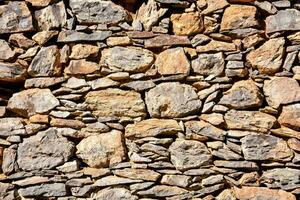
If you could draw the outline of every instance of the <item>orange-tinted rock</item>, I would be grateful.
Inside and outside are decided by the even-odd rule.
[[[71,60],[68,67],[64,70],[66,74],[80,75],[84,75],[92,73],[96,71],[100,70],[100,65],[96,63],[84,60],[85,59],[80,59],[82,60]]]
[[[199,33],[203,30],[203,21],[201,15],[197,12],[188,12],[190,13],[177,14],[173,14],[171,17],[173,32],[177,35],[193,35]]]
[[[278,120],[281,125],[289,127],[296,130],[300,130],[300,103],[296,104],[294,104],[283,106],[283,108],[281,114],[278,119]]]

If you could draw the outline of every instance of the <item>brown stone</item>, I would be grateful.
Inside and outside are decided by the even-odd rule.
[[[69,57],[71,59],[81,59],[89,57],[93,57],[97,56],[99,51],[99,47],[93,45],[87,44],[77,44],[72,47],[71,54]]]
[[[86,126],[83,122],[78,120],[66,119],[52,118],[50,122],[50,125],[53,127],[67,127],[76,129],[80,129]]]
[[[57,31],[42,31],[40,32],[39,32],[34,35],[33,35],[32,39],[40,45],[44,45],[47,42],[52,38],[57,35],[58,35],[59,32]]]
[[[47,115],[36,114],[36,115],[31,116],[29,119],[30,122],[33,123],[42,123],[46,124],[49,123],[49,116]]]
[[[129,36],[124,36],[122,37],[109,37],[107,40],[107,45],[110,46],[127,46],[132,44],[132,42],[131,38],[127,37]]]
[[[260,187],[245,187],[245,186],[241,188],[234,187],[234,192],[236,197],[240,200],[252,200],[259,198],[263,199],[282,200],[296,200],[296,197],[291,193],[289,193],[283,190],[272,189]]]
[[[220,10],[228,6],[230,4],[225,0],[205,0],[207,5],[207,7],[200,13],[206,15],[214,12],[215,11]]]
[[[27,2],[31,3],[32,6],[39,7],[43,7],[47,6],[52,2],[54,1],[52,0],[24,0]]]
[[[188,12],[190,13],[177,14],[173,14],[171,15],[171,19],[172,23],[173,31],[176,35],[193,35],[199,33],[203,30],[203,21],[201,15],[197,12]]]
[[[300,103],[296,104],[294,104],[283,106],[281,114],[278,119],[278,121],[281,125],[289,127],[296,130],[300,130]]]
[[[174,186],[158,185],[155,186],[149,189],[141,191],[140,191],[136,194],[143,195],[148,195],[156,197],[166,197],[178,195],[188,193],[188,191],[182,188]]]
[[[0,39],[0,60],[9,60],[15,56],[15,53],[11,48],[8,43],[4,40]]]
[[[146,169],[137,169],[125,168],[127,169],[116,170],[113,172],[115,175],[127,178],[134,179],[142,180],[147,181],[157,181],[160,177],[161,176],[160,173],[158,173],[152,170]]]
[[[9,82],[19,82],[25,80],[26,76],[26,68],[21,65],[17,63],[8,63],[0,62],[0,81]]]
[[[69,67],[66,67],[64,71],[66,74],[79,75],[85,75],[93,73],[100,70],[100,65],[96,63],[88,61],[85,60],[85,59],[82,59],[78,60],[71,60],[68,66]]]
[[[158,72],[163,75],[183,74],[189,74],[190,70],[190,64],[184,52],[183,48],[179,47],[177,48],[169,49],[162,52],[158,55],[156,59],[155,64],[158,68]],[[177,60],[176,61],[176,62],[173,61]]]
[[[172,46],[176,46],[181,45],[186,46],[191,44],[190,41],[187,36],[181,36],[171,35],[161,34],[163,35],[156,36],[156,37],[145,40],[145,47],[148,48],[159,48]]]
[[[13,44],[21,48],[27,49],[35,45],[35,42],[33,40],[29,39],[26,37],[21,33],[14,33],[16,34],[11,34],[9,38],[9,43]]]
[[[199,46],[196,47],[197,52],[202,52],[200,53],[209,52],[220,52],[235,51],[236,49],[236,47],[234,43],[224,42],[223,41],[211,40],[208,44]]]

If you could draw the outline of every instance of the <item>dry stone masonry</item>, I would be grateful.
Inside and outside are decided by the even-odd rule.
[[[296,200],[300,198],[300,0],[0,0],[0,200]]]

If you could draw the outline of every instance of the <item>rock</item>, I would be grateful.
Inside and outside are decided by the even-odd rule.
[[[225,121],[227,125],[227,128],[232,129],[236,129],[252,131],[267,132],[271,129],[276,121],[276,118],[271,115],[264,113],[256,111],[243,111],[229,110],[225,115]]]
[[[210,164],[212,161],[212,157],[210,153],[204,144],[200,142],[191,140],[177,140],[171,144],[169,148],[169,151],[171,155],[171,160],[172,164],[176,167],[176,169],[181,171],[185,171],[189,169],[196,168]]]
[[[106,88],[110,87],[119,86],[119,82],[111,80],[110,78],[104,77],[102,78],[96,79],[92,81],[89,81],[88,83],[92,88],[94,90]]]
[[[296,138],[300,140],[300,135],[297,133],[299,132],[292,129],[282,126],[280,127],[282,128],[274,129],[271,130],[272,134],[277,135],[281,137],[291,137]]]
[[[264,96],[261,93],[259,89],[256,85],[255,82],[250,79],[249,80],[245,80],[237,82],[235,82],[233,86],[228,91],[224,92],[222,97],[219,102],[219,104],[224,105],[230,108],[237,109],[245,109],[259,107],[262,105]]]
[[[124,37],[109,37],[106,42],[107,42],[107,45],[110,46],[127,46],[132,44],[132,40],[127,36],[122,36]]]
[[[157,66],[158,70],[158,72],[162,75],[184,74],[189,74],[190,70],[190,64],[184,52],[183,48],[180,47],[176,48],[168,49],[160,53],[157,57],[155,62],[155,66]],[[173,61],[176,60],[176,62]]]
[[[231,5],[231,6],[225,9],[222,19],[221,26],[221,30],[219,31],[228,31],[236,29],[241,29],[255,27],[259,25],[258,21],[256,19],[257,10],[255,6],[237,5]]]
[[[60,166],[59,166],[55,168],[61,172],[66,173],[70,172],[74,172],[78,170],[79,170],[79,162],[76,160],[68,162],[67,162]]]
[[[49,76],[58,76],[61,74],[60,55],[58,47],[56,45],[52,45],[47,47],[42,47],[41,49],[34,58],[31,63],[28,69],[28,74],[32,76],[32,77]]]
[[[49,89],[27,89],[29,90],[24,90],[18,93],[13,94],[13,96],[9,99],[7,107],[10,110],[20,115],[25,117],[34,115],[35,114],[39,114],[46,113],[60,104],[59,102],[54,96]]]
[[[135,179],[147,181],[157,181],[160,177],[161,176],[160,173],[158,173],[152,170],[144,169],[137,169],[125,168],[127,169],[115,170],[114,173],[115,175],[131,179]]]
[[[283,104],[287,104],[296,102],[300,100],[300,87],[297,81],[294,79],[286,77],[274,77],[270,80],[266,81],[263,88],[264,94],[269,105],[275,108],[279,107],[279,105]]]
[[[129,15],[126,10],[122,7],[110,1],[98,0],[91,0],[87,1],[83,0],[70,0],[70,6],[74,15],[75,15],[80,24],[100,24],[115,25],[123,21],[128,21],[129,17]]]
[[[81,59],[89,57],[93,57],[97,56],[99,51],[99,47],[94,45],[86,44],[77,44],[72,47],[71,55],[68,57],[71,59]]]
[[[270,39],[258,48],[254,50],[247,54],[246,59],[251,65],[253,68],[258,69],[258,70],[261,74],[265,74],[272,75],[280,70],[283,60],[284,46],[285,42],[284,38],[280,37],[282,38],[276,38]]]
[[[214,12],[215,11],[220,10],[228,6],[230,4],[225,0],[206,0],[207,6],[204,10],[202,10],[201,14],[207,15]]]
[[[212,40],[207,44],[199,46],[196,47],[197,52],[203,53],[206,52],[222,52],[235,51],[236,49],[236,47],[234,43],[224,42],[222,41]]]
[[[228,168],[233,169],[253,170],[257,170],[259,169],[258,165],[254,162],[246,161],[227,161],[221,160],[217,160],[213,162],[216,167]]]
[[[113,34],[112,33],[111,31],[95,31],[89,34],[90,33],[79,32],[72,30],[65,30],[67,31],[62,31],[59,33],[57,41],[60,42],[68,43],[73,42],[85,42],[102,41],[104,40]]]
[[[7,148],[4,149],[3,153],[2,164],[2,170],[5,175],[8,175],[18,170],[18,163],[16,162],[17,158],[17,145],[12,145]]]
[[[5,137],[15,135],[26,135],[26,133],[24,125],[25,122],[24,121],[22,118],[10,117],[6,117],[8,118],[0,118],[0,135],[1,137]]]
[[[129,88],[134,90],[137,91],[142,91],[150,89],[155,87],[157,85],[151,80],[147,80],[145,81],[132,81],[128,83],[122,84],[121,87]]]
[[[27,171],[34,170],[47,169],[51,169],[66,162],[73,155],[75,148],[74,144],[66,139],[66,138],[59,135],[55,129],[50,129],[45,131],[44,131],[37,134],[28,138],[25,138],[18,148],[18,157],[17,161],[20,168]]]
[[[212,76],[218,76],[222,74],[224,70],[225,61],[224,60],[223,54],[220,52],[221,53],[209,54],[198,54],[198,56],[196,59],[192,60],[192,66],[193,72],[195,72],[197,74],[207,76],[211,75]]]
[[[146,93],[146,103],[148,111],[151,117],[163,118],[184,117],[188,115],[196,113],[200,110],[201,106],[201,102],[198,98],[196,93],[191,86],[185,84],[181,84],[177,82],[170,83],[162,83],[157,86]]]
[[[97,63],[84,60],[85,59],[81,59],[79,60],[71,60],[68,66],[69,67],[66,67],[64,71],[66,74],[75,75],[85,75],[93,73],[100,70],[100,66]]]
[[[56,85],[65,81],[65,78],[63,77],[38,77],[40,78],[36,78],[26,79],[24,86],[26,88],[47,88]]]
[[[163,34],[156,36],[156,37],[145,40],[145,47],[148,48],[160,48],[164,47],[177,46],[181,45],[186,46],[191,44],[190,41],[187,36],[183,36],[169,35]]]
[[[25,49],[27,49],[34,46],[35,44],[35,42],[33,40],[29,39],[26,37],[21,33],[14,33],[16,34],[11,34],[9,38],[9,43],[10,43],[18,47]]]
[[[91,167],[101,168],[106,167],[122,162],[126,158],[125,149],[123,144],[122,133],[119,131],[113,130],[113,131],[106,133],[99,134],[90,136],[81,140],[81,141],[77,146],[77,150],[76,155],[80,158],[87,164]]]
[[[253,135],[248,135],[241,139],[242,145],[241,145],[245,160],[258,160],[265,161],[263,160],[278,161],[289,161],[293,158],[293,153],[291,149],[287,146],[287,143],[283,140],[274,136],[262,134],[256,134],[258,135],[251,134]]]
[[[0,17],[1,15],[0,24],[0,34],[7,33],[23,32],[32,31],[34,28],[32,22],[32,17],[30,12],[25,2],[13,1],[12,2],[8,2],[8,4],[6,5],[1,5],[0,8]]]
[[[294,138],[289,138],[287,142],[289,147],[294,150],[298,152],[300,152],[300,141],[298,139]]]
[[[61,183],[53,183],[49,184],[43,184],[36,186],[32,186],[25,188],[19,189],[18,191],[21,196],[26,197],[40,196],[49,197],[56,197],[63,196],[67,195],[65,184]]]
[[[114,72],[126,71],[127,72],[143,72],[149,68],[152,64],[154,61],[154,57],[152,52],[148,50],[136,47],[111,47],[113,48],[106,49],[102,51],[101,63],[105,65]]]
[[[225,131],[214,126],[201,120],[202,121],[189,121],[185,122],[186,132],[187,135],[193,133],[203,136],[211,138],[215,140],[221,140],[221,141],[225,139],[226,133]]]
[[[35,11],[35,19],[36,19],[39,30],[48,30],[56,28],[59,28],[65,25],[66,24],[67,16],[64,3],[63,1],[58,2],[60,3],[50,5],[40,10]]]
[[[0,62],[0,81],[9,82],[18,82],[23,81],[26,77],[26,68],[21,65],[17,63],[8,63]]]
[[[107,176],[97,180],[94,185],[97,186],[103,187],[108,186],[123,185],[127,184],[140,183],[144,181],[140,180],[134,180],[126,178],[123,178],[115,176]]]
[[[278,119],[278,121],[281,125],[286,126],[299,131],[300,129],[300,103],[296,103],[298,104],[294,104],[283,106],[282,111]]]
[[[117,89],[109,88],[109,89],[98,91],[89,92],[86,96],[85,103],[88,107],[88,108],[92,110],[94,115],[98,117],[109,117],[115,119],[135,118],[139,117],[144,118],[146,117],[145,109],[145,105],[139,93],[132,91],[128,91]]]
[[[52,118],[50,122],[50,125],[53,127],[60,127],[64,128],[65,127],[69,128],[80,129],[85,127],[85,125],[82,121],[69,119]]]
[[[130,137],[137,138],[154,137],[158,136],[169,135],[177,135],[177,133],[181,131],[181,127],[179,125],[175,120],[169,119],[148,119],[136,123],[127,125],[125,129],[125,137],[132,138]]]
[[[106,188],[97,192],[94,197],[96,198],[94,199],[108,200],[115,199],[138,200],[138,197],[133,195],[132,195],[130,191],[124,188]]]
[[[141,5],[137,12],[135,19],[139,21],[143,24],[143,26],[146,31],[151,31],[153,25],[155,25],[159,20],[167,11],[169,9],[160,7],[158,3],[157,2],[153,0],[149,0],[146,4],[146,2]]]
[[[151,187],[150,189],[137,192],[138,195],[144,195],[156,197],[166,197],[178,195],[188,193],[188,191],[182,188],[174,186],[158,185]]]
[[[203,20],[199,13],[197,12],[187,12],[189,13],[176,14],[172,14],[170,18],[172,23],[173,31],[176,35],[194,35],[201,32],[204,29]]]
[[[161,182],[163,184],[169,185],[176,186],[184,188],[188,187],[192,182],[192,177],[184,175],[169,175],[167,174],[162,177]]]
[[[40,45],[44,45],[47,42],[52,38],[57,35],[58,35],[59,32],[57,31],[42,31],[37,33],[31,38]]]
[[[276,168],[270,170],[264,171],[261,177],[261,182],[266,185],[270,188],[280,188],[285,190],[289,190],[298,188],[299,187],[300,179],[300,170],[296,169],[288,168]]]
[[[236,198],[238,198],[240,200],[259,199],[259,198],[263,199],[278,200],[296,200],[296,197],[291,193],[289,193],[283,190],[270,189],[261,187],[245,187],[245,186],[240,189],[241,188],[234,187],[234,191]]]
[[[267,17],[265,21],[266,25],[266,31],[268,34],[281,31],[295,31],[300,30],[300,11],[295,9],[287,9],[283,10],[279,10],[275,15],[271,15]]]
[[[0,39],[0,60],[8,60],[14,57],[15,56],[15,52],[11,49],[8,43],[4,40]]]
[[[20,180],[14,181],[12,182],[15,186],[16,185],[23,187],[25,186],[34,185],[41,184],[49,182],[49,178],[40,176],[35,176],[27,178]]]
[[[49,5],[53,0],[25,0],[25,1],[30,3],[32,6],[39,7],[44,7]]]

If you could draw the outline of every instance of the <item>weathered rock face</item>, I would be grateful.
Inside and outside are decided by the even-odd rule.
[[[116,199],[137,200],[138,198],[138,197],[131,194],[130,191],[124,188],[110,188],[112,189],[107,188],[107,189],[100,190],[95,196],[95,199],[101,199],[105,200]]]
[[[297,104],[293,104],[285,106],[283,106],[282,112],[278,119],[279,123],[284,126],[290,127],[296,130],[299,130],[300,128],[300,105],[299,103]]]
[[[11,64],[13,63],[6,63],[0,62],[0,81],[9,82],[16,82],[23,81],[26,77],[26,68],[21,65],[17,63]]]
[[[84,139],[77,145],[76,155],[80,158],[87,164],[91,167],[101,168],[103,167],[107,167],[114,164],[122,162],[126,157],[125,150],[123,144],[122,133],[118,131],[111,131],[111,132],[98,135],[91,136]]]
[[[195,73],[198,74],[206,76],[210,75],[213,76],[217,76],[221,75],[224,70],[224,61],[223,54],[221,53],[218,53],[214,54],[199,54],[197,58],[198,59],[193,60],[192,63],[192,68]]]
[[[0,136],[4,136],[21,135],[26,135],[26,133],[24,125],[24,120],[21,118],[4,118],[0,119]]]
[[[10,47],[6,41],[4,40],[0,40],[0,51],[1,55],[0,56],[0,60],[8,60],[14,57],[15,53]]]
[[[173,32],[177,35],[193,35],[199,33],[203,30],[203,23],[202,16],[197,12],[188,12],[190,13],[177,14],[173,14],[171,17]]]
[[[8,109],[22,116],[31,116],[38,113],[43,113],[47,112],[55,107],[59,105],[59,102],[54,96],[49,89],[30,89],[14,94],[9,100],[8,105]]]
[[[201,107],[201,102],[198,98],[197,95],[191,86],[186,85],[178,83],[163,83],[146,93],[146,102],[147,108],[149,112],[152,117],[166,118],[179,117],[183,117],[189,114],[195,113],[199,111]]]
[[[234,188],[234,192],[237,198],[241,200],[253,199],[260,198],[266,199],[283,200],[296,200],[296,198],[294,195],[283,190],[278,190],[265,188],[253,187],[242,187],[241,189],[237,188]]]
[[[34,170],[47,169],[51,169],[66,162],[73,155],[75,148],[74,144],[65,138],[58,134],[55,129],[49,129],[49,130],[41,132],[34,136],[32,136],[26,139],[19,145],[18,150],[18,157],[17,161],[20,168],[27,171]]]

